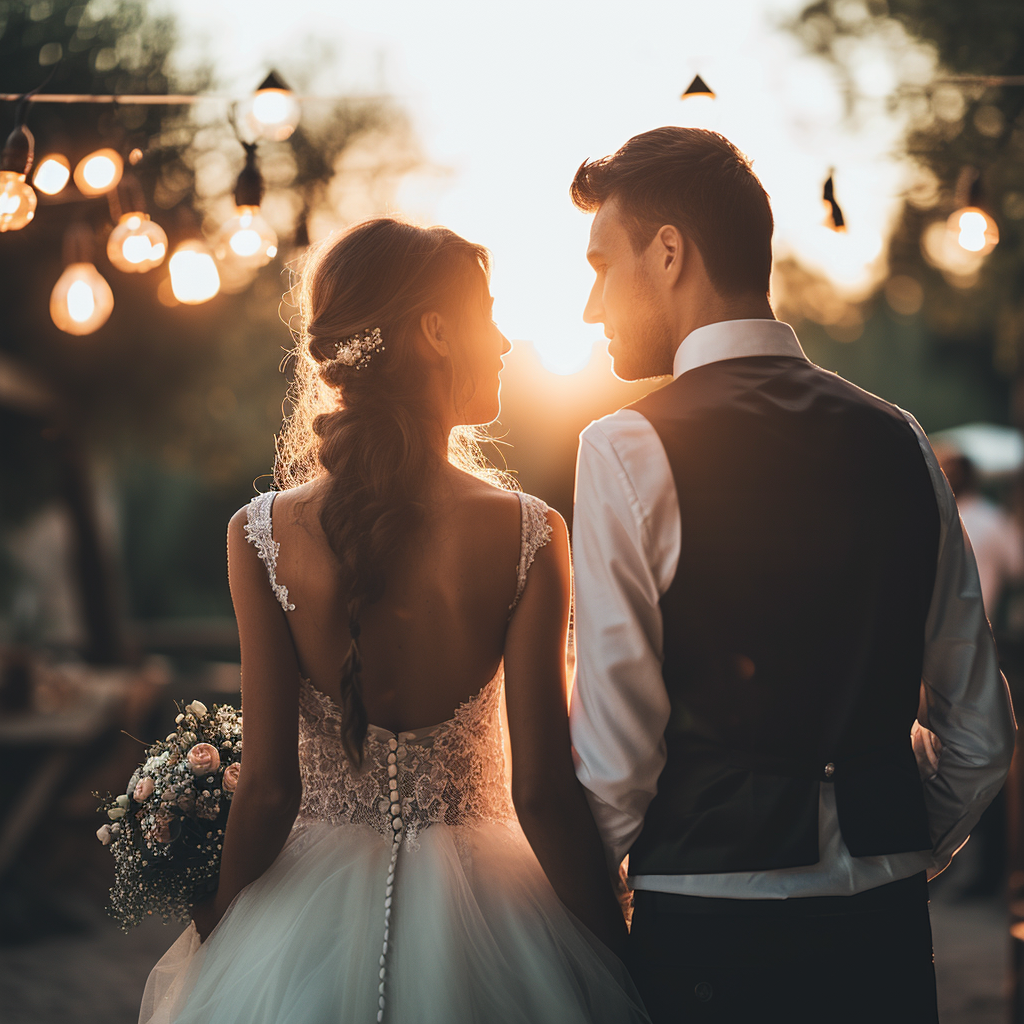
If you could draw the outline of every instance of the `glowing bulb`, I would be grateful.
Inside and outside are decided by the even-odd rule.
[[[66,298],[67,309],[70,316],[77,324],[82,324],[88,321],[95,313],[96,301],[92,288],[83,280],[76,280],[69,287]]]
[[[33,189],[25,180],[25,175],[12,171],[0,171],[0,232],[22,229],[33,219],[37,203],[37,198]]]
[[[82,194],[88,196],[99,195],[110,191],[116,187],[121,178],[123,170],[123,162],[121,157],[115,150],[107,148],[96,151],[82,159],[75,168],[74,179],[77,187]]]
[[[225,222],[217,238],[216,252],[218,259],[227,264],[234,264],[239,267],[255,269],[268,263],[277,253],[277,235],[260,213],[258,206],[238,206],[236,215]]]
[[[110,234],[107,244],[107,255],[113,265],[124,272],[133,273],[144,273],[159,265],[167,253],[167,237],[162,228],[142,212],[131,212],[121,216],[117,225]]]
[[[67,333],[74,335],[86,335],[94,332],[106,322],[112,312],[114,300],[110,286],[91,263],[72,263],[65,270],[53,288],[50,299],[50,315],[57,327]]]
[[[215,261],[206,246],[198,238],[181,243],[169,260],[169,267],[172,293],[179,302],[189,304],[199,304],[213,298],[220,290],[221,282]]]
[[[300,105],[290,90],[278,88],[260,88],[252,99],[247,115],[248,125],[258,137],[282,142],[291,136],[298,124],[301,114]]]
[[[67,158],[60,154],[50,154],[42,159],[37,165],[33,178],[33,185],[39,191],[47,195],[55,195],[62,191],[70,179],[71,171]]]
[[[965,207],[951,215],[947,223],[947,229],[961,249],[981,255],[989,253],[999,242],[999,233],[996,224],[984,211],[976,207]]]

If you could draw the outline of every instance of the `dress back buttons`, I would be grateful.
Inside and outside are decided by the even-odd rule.
[[[713,989],[711,984],[706,982],[701,982],[696,985],[694,991],[696,997],[700,1002],[705,1003],[709,1002],[713,996]]]

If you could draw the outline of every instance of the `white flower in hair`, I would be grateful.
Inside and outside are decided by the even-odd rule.
[[[337,347],[336,358],[345,365],[361,369],[367,364],[374,353],[385,350],[379,328],[374,328],[359,335],[355,335],[340,342]]]

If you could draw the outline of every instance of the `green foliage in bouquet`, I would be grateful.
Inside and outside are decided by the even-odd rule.
[[[133,774],[123,795],[109,795],[99,809],[109,820],[97,830],[97,838],[112,851],[116,868],[109,912],[126,931],[156,913],[165,920],[189,921],[192,907],[206,899],[217,887],[222,846],[231,800],[239,778],[242,749],[242,721],[240,713],[229,705],[215,705],[210,709],[194,700],[177,715],[175,731],[148,748],[146,759]]]

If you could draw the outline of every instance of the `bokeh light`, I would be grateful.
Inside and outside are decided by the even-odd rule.
[[[32,187],[25,181],[25,175],[12,171],[0,171],[0,232],[19,230],[27,225],[33,219],[37,204],[37,197]]]
[[[74,171],[75,184],[83,195],[92,196],[100,195],[110,191],[117,186],[123,172],[123,159],[114,149],[105,148],[91,153],[80,161]]]
[[[965,207],[951,215],[948,222],[948,229],[960,247],[968,252],[983,255],[987,254],[998,244],[999,234],[997,226],[992,218],[978,207]]]
[[[284,141],[292,135],[300,120],[301,110],[300,104],[289,90],[272,88],[258,90],[252,99],[247,118],[249,125],[259,137],[277,141]]]
[[[86,335],[94,332],[107,321],[114,307],[114,297],[109,285],[91,262],[77,262],[69,265],[55,284],[50,296],[50,315],[56,326],[66,333],[74,335]]]
[[[55,153],[44,157],[37,164],[33,177],[33,185],[39,191],[47,195],[55,195],[61,192],[67,185],[71,175],[70,165],[68,160],[63,154]]]
[[[158,266],[163,260],[167,252],[168,239],[162,228],[141,211],[123,214],[109,236],[106,251],[111,263],[119,270],[129,273],[144,273]]]
[[[169,267],[171,286],[174,298],[179,302],[187,304],[200,304],[213,298],[220,290],[220,278],[215,260],[206,245],[198,239],[191,239],[181,243],[169,260]]]

